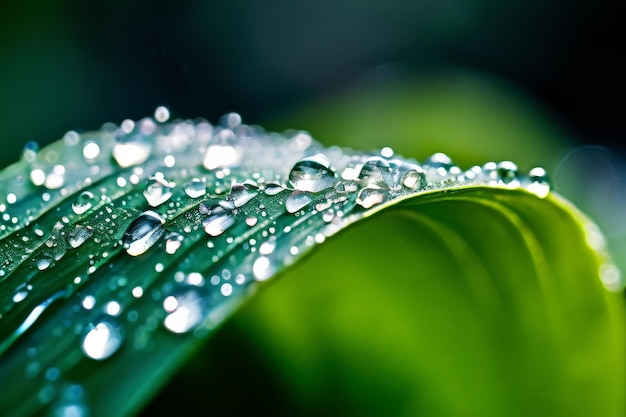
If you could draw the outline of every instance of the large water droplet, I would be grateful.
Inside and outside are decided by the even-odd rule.
[[[77,248],[84,243],[87,239],[93,235],[93,231],[92,227],[88,226],[76,225],[76,227],[73,231],[68,234],[67,239],[69,244],[73,249]]]
[[[232,185],[228,198],[233,204],[236,209],[243,206],[253,198],[258,195],[258,186],[251,182],[245,182],[241,184],[236,183]]]
[[[300,210],[306,206],[311,203],[312,199],[308,193],[301,191],[294,191],[287,199],[285,204],[286,210],[290,213],[294,213]]]
[[[75,200],[72,205],[72,209],[74,213],[79,215],[84,213],[92,207],[95,201],[94,194],[89,191],[84,191],[79,194]]]
[[[519,185],[519,181],[517,176],[517,172],[518,168],[513,162],[509,161],[503,161],[498,163],[496,167],[496,171],[499,181],[506,185],[511,186],[515,186]]]
[[[163,303],[163,307],[168,313],[163,322],[164,327],[174,333],[184,333],[193,329],[199,325],[207,314],[205,300],[193,287],[181,293],[166,297]]]
[[[172,187],[169,182],[160,176],[156,176],[150,178],[144,191],[143,194],[147,201],[151,206],[156,207],[167,201],[172,195]]]
[[[227,210],[220,206],[213,206],[207,209],[211,215],[203,221],[203,225],[205,232],[211,236],[215,237],[220,235],[235,223],[236,219],[235,215],[231,211]]]
[[[267,195],[271,195],[269,196],[275,195],[283,191],[284,191],[284,189],[280,184],[272,182],[265,184],[264,189],[264,193]]]
[[[130,223],[123,236],[122,241],[127,253],[133,256],[137,256],[144,253],[158,241],[163,234],[165,230],[163,226],[165,221],[158,213],[151,211],[147,211],[142,213],[134,220]]]
[[[206,194],[206,185],[201,179],[195,178],[183,185],[184,192],[191,198],[198,198]]]
[[[117,324],[110,320],[104,320],[94,324],[90,325],[82,340],[81,347],[86,356],[96,360],[103,360],[108,358],[116,352],[120,347],[123,341],[123,336],[121,328]]]
[[[324,190],[333,186],[335,179],[335,173],[330,168],[328,160],[320,154],[305,158],[296,163],[289,174],[289,181],[295,190],[301,191],[316,192]]]
[[[150,157],[151,147],[150,143],[145,140],[143,136],[137,134],[137,135],[126,137],[115,145],[112,152],[115,160],[121,168],[126,168],[132,166],[138,165],[144,162]]]
[[[427,184],[426,175],[421,167],[415,167],[407,171],[403,174],[402,181],[403,186],[412,190],[424,188]]]
[[[359,174],[358,178],[364,186],[369,187],[390,188],[393,184],[393,170],[388,161],[380,157],[375,156],[368,159],[363,165]]]

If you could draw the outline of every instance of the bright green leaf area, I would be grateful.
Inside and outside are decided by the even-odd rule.
[[[615,416],[624,414],[625,367],[624,358],[624,310],[622,295],[607,293],[597,276],[604,257],[587,246],[585,230],[590,223],[558,195],[542,200],[524,192],[478,188],[412,198],[326,242],[313,256],[294,267],[250,303],[203,354],[205,378],[229,380],[229,372],[247,378],[214,387],[212,398],[222,398],[221,410],[234,416],[238,399],[256,390],[288,398],[278,408],[289,415],[309,415],[550,416]],[[245,354],[267,361],[261,370],[237,371]],[[201,371],[187,369],[171,386],[193,390],[192,375]],[[277,406],[259,403],[259,411]]]

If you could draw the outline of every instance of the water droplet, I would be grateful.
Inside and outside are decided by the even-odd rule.
[[[242,119],[241,117],[238,113],[232,112],[224,115],[220,118],[219,123],[222,126],[229,129],[232,129],[238,126],[242,123]]]
[[[232,185],[228,198],[233,204],[235,208],[239,208],[243,206],[248,202],[258,195],[258,186],[251,182],[245,182],[241,184],[236,183]]]
[[[496,167],[496,171],[499,181],[506,185],[513,186],[519,185],[519,181],[517,177],[517,172],[518,168],[513,162],[507,161],[503,161],[498,163]]]
[[[89,161],[96,159],[99,156],[100,152],[100,148],[98,144],[94,142],[87,142],[83,148],[83,157]]]
[[[151,150],[151,147],[150,143],[146,141],[142,135],[137,134],[132,136],[126,136],[119,138],[112,151],[113,157],[120,167],[125,168],[141,164],[149,158]]]
[[[203,222],[204,231],[211,236],[215,237],[220,235],[235,223],[236,219],[235,215],[218,205],[210,207],[208,210],[211,214]]]
[[[250,216],[246,218],[245,221],[247,225],[252,227],[252,226],[256,225],[258,221],[257,217],[251,216]]]
[[[195,178],[183,185],[184,192],[191,198],[198,198],[206,194],[206,185],[201,179]]]
[[[185,291],[175,295],[171,295],[165,298],[163,305],[164,310],[169,313],[163,321],[165,328],[174,333],[184,333],[193,329],[199,325],[207,314],[205,301],[203,297],[198,293],[196,289],[192,287]]]
[[[549,194],[551,187],[548,176],[544,168],[539,167],[535,167],[529,171],[528,177],[531,183],[527,185],[526,189],[541,198],[545,198]]]
[[[402,178],[402,185],[407,188],[414,190],[424,188],[427,184],[426,175],[421,167],[416,167],[405,172]]]
[[[64,186],[65,182],[65,167],[62,165],[55,165],[52,169],[50,173],[45,176],[44,186],[51,190],[60,188]]]
[[[284,191],[284,189],[280,184],[276,183],[267,183],[266,185],[265,183],[264,191],[266,195],[271,195],[269,196],[275,195],[283,191]]]
[[[354,181],[341,181],[336,183],[334,187],[337,192],[342,193],[356,192],[358,189],[358,183]]]
[[[19,291],[14,294],[13,299],[12,299],[14,303],[18,303],[22,301],[28,296],[29,293],[30,292],[22,290],[24,291]]]
[[[103,360],[108,358],[116,352],[120,347],[123,341],[123,336],[121,328],[115,323],[109,320],[104,320],[95,324],[90,325],[82,340],[81,348],[87,357],[97,360]]]
[[[33,141],[28,141],[30,142],[27,142],[23,149],[22,154],[22,159],[29,163],[35,161],[39,147],[38,143]]]
[[[67,240],[69,244],[73,249],[77,248],[84,243],[87,239],[93,235],[93,229],[89,226],[76,225],[75,229],[67,235]]]
[[[257,281],[262,281],[266,280],[272,276],[276,270],[276,266],[270,261],[270,259],[264,256],[260,256],[262,257],[257,258],[253,264],[253,275]]]
[[[361,168],[358,178],[364,186],[371,187],[390,188],[393,184],[393,170],[388,161],[380,157],[375,156],[368,159]]]
[[[274,250],[276,245],[276,239],[273,235],[272,237],[260,245],[259,249],[259,253],[263,255],[267,255],[271,254]]]
[[[213,170],[222,167],[229,167],[235,165],[241,157],[241,154],[234,147],[226,145],[219,145],[215,144],[210,146],[207,148],[203,162],[204,167],[209,170]]]
[[[160,106],[156,108],[154,115],[154,117],[158,122],[163,123],[167,121],[170,117],[170,112],[168,108],[164,106]]]
[[[311,203],[312,199],[306,192],[302,191],[293,191],[287,199],[285,203],[286,210],[290,213],[294,213],[300,210],[306,206]]]
[[[48,268],[50,265],[52,261],[52,259],[46,258],[41,258],[36,261],[36,265],[39,270],[42,271]]]
[[[165,231],[164,227],[165,221],[159,214],[152,211],[147,211],[142,213],[130,223],[124,234],[122,239],[123,245],[129,255],[136,256],[143,254],[158,241]]]
[[[289,182],[295,190],[301,191],[316,192],[324,190],[333,186],[335,179],[335,175],[334,171],[330,169],[328,160],[323,155],[320,154],[305,158],[295,164],[289,174]]]
[[[362,188],[357,196],[356,202],[361,206],[366,209],[370,208],[381,203],[385,200],[388,195],[388,193],[384,190],[373,188]]]
[[[168,254],[175,254],[177,250],[181,247],[184,237],[180,234],[175,232],[171,232],[166,236],[166,240],[165,249]]]
[[[151,206],[156,207],[160,205],[170,199],[172,195],[172,187],[169,182],[160,176],[155,176],[150,178],[144,191],[143,194],[147,201]]]

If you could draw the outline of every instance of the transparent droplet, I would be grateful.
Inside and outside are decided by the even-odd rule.
[[[52,261],[52,259],[46,258],[41,258],[36,261],[36,265],[39,270],[42,271],[46,269],[51,265]]]
[[[13,299],[12,299],[14,303],[18,303],[22,301],[28,296],[29,293],[30,292],[22,290],[24,291],[19,291],[14,294]]]
[[[337,192],[343,193],[356,192],[358,189],[358,183],[354,181],[341,181],[336,183],[334,187]]]
[[[361,168],[358,178],[364,186],[371,187],[390,188],[393,184],[393,170],[388,161],[380,157],[375,156],[368,159]]]
[[[51,190],[60,188],[64,186],[65,182],[65,167],[62,165],[55,165],[49,173],[45,177],[44,186]]]
[[[78,195],[72,204],[72,211],[77,214],[82,214],[88,210],[92,207],[95,201],[94,195],[89,191],[84,191]]]
[[[253,274],[254,278],[258,281],[262,281],[266,280],[272,276],[276,272],[276,267],[269,258],[265,256],[260,256],[262,257],[257,258],[253,264]]]
[[[147,201],[151,206],[156,207],[160,205],[170,199],[172,195],[172,188],[169,182],[161,177],[151,177],[148,182],[144,191],[143,194]]]
[[[328,160],[320,154],[305,158],[295,164],[289,174],[289,182],[295,190],[313,192],[318,192],[326,189],[332,187],[335,181],[335,173],[330,168]]]
[[[253,198],[258,195],[258,187],[254,183],[245,182],[241,184],[236,183],[232,185],[228,198],[233,204],[236,209],[243,206]]]
[[[164,106],[160,106],[156,108],[154,115],[154,117],[158,122],[163,123],[167,121],[170,117],[170,112],[168,108]]]
[[[123,168],[138,165],[144,162],[150,157],[151,147],[150,143],[145,140],[143,136],[138,134],[129,137],[125,137],[115,144],[112,151],[113,157],[119,166]]]
[[[312,199],[308,193],[301,191],[293,191],[287,199],[285,203],[286,210],[290,213],[294,213],[300,210],[306,206],[311,203]]]
[[[104,320],[94,324],[90,325],[82,340],[81,347],[84,354],[90,358],[97,360],[103,360],[108,358],[118,350],[122,344],[123,340],[123,334],[120,326],[110,320]]]
[[[100,148],[98,144],[94,142],[87,142],[83,148],[83,155],[86,160],[90,161],[95,159],[99,156],[100,152]]]
[[[271,254],[274,250],[276,246],[276,237],[272,237],[260,245],[259,249],[259,253],[263,255],[267,255]]]
[[[222,126],[229,129],[232,129],[238,126],[242,123],[242,119],[241,117],[238,113],[232,112],[224,115],[220,118],[219,123]]]
[[[175,232],[171,232],[166,236],[166,240],[165,249],[168,254],[172,254],[176,253],[181,246],[184,238],[181,234]]]
[[[164,327],[170,331],[178,334],[187,332],[198,326],[203,320],[207,314],[207,310],[205,300],[198,292],[195,288],[192,287],[187,290],[178,294],[172,295],[165,298],[163,305],[164,310],[169,313],[165,318],[163,322]]]
[[[198,198],[206,194],[206,185],[201,179],[195,178],[183,185],[184,192],[191,198]]]
[[[545,170],[541,167],[535,167],[529,171],[528,175],[530,182],[527,186],[527,190],[540,197],[541,198],[545,198],[549,194],[551,187],[548,176]]]
[[[203,225],[205,232],[211,236],[215,237],[220,235],[235,223],[236,219],[235,215],[231,212],[219,206],[214,206],[208,210],[212,213],[203,221]]]
[[[222,167],[231,167],[237,163],[241,157],[240,152],[234,147],[226,145],[219,145],[215,144],[210,146],[207,148],[203,162],[204,167],[209,170],[213,170]]]
[[[509,161],[503,161],[497,164],[496,169],[498,180],[507,185],[511,186],[515,186],[519,185],[519,181],[517,175],[518,168],[513,162]]]
[[[93,229],[89,226],[76,225],[75,229],[67,235],[67,240],[70,246],[75,249],[82,245],[87,239],[93,235]]]
[[[402,181],[402,185],[407,188],[414,190],[424,188],[427,184],[426,175],[421,167],[416,167],[407,171],[403,174]]]
[[[357,204],[361,206],[366,209],[370,208],[383,202],[384,202],[388,195],[387,191],[375,188],[362,188],[359,193],[356,200]]]
[[[27,162],[31,162],[35,161],[39,147],[38,143],[33,141],[28,141],[30,142],[27,142],[23,149],[22,154],[22,159]]]
[[[134,220],[130,223],[123,236],[122,241],[127,253],[133,256],[137,256],[144,253],[158,241],[165,231],[164,227],[165,221],[158,213],[151,211],[147,211],[142,213]]]
[[[283,191],[284,191],[284,189],[280,184],[276,183],[266,183],[264,189],[264,193],[267,195],[275,195]]]

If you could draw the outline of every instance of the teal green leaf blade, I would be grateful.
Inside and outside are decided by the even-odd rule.
[[[396,157],[389,148],[367,154],[320,146],[302,131],[280,136],[241,124],[238,115],[230,114],[216,128],[203,121],[158,124],[150,119],[83,135],[69,133],[63,141],[37,152],[28,148],[22,161],[2,172],[2,252],[0,280],[0,380],[13,381],[0,395],[0,408],[10,415],[59,414],[76,410],[86,416],[134,414],[201,343],[268,280],[328,239],[339,243],[344,237],[334,235],[356,222],[377,223],[380,211],[399,211],[407,225],[432,239],[413,248],[429,255],[402,271],[424,268],[445,275],[457,302],[465,306],[468,326],[483,336],[467,343],[470,352],[492,351],[496,360],[484,363],[491,386],[508,377],[514,387],[496,398],[465,394],[483,415],[545,400],[550,392],[550,410],[565,413],[585,409],[550,389],[554,384],[578,388],[584,383],[594,386],[576,398],[581,402],[603,404],[608,412],[623,409],[624,368],[623,359],[623,315],[621,299],[603,288],[619,290],[622,284],[599,243],[601,236],[589,221],[549,191],[542,170],[532,170],[529,176],[519,175],[511,162],[489,163],[463,172],[441,153],[421,163]],[[407,410],[444,403],[444,383],[455,374],[430,370],[440,397],[410,404],[412,396],[400,396]],[[579,374],[569,361],[573,354],[600,360],[592,373],[585,366]],[[533,378],[533,372],[553,358],[561,358],[549,368],[554,378]],[[482,368],[469,360],[458,372],[466,376]],[[440,340],[436,339],[425,357],[435,364]],[[578,350],[577,343],[592,331],[595,341]],[[338,277],[336,281],[365,278],[366,272]],[[328,314],[323,300],[309,314]],[[401,259],[378,259],[398,270]],[[353,289],[365,288],[365,282],[353,282]],[[415,325],[423,323],[406,308]],[[568,236],[554,243],[553,235]],[[440,307],[450,304],[442,297]]]

